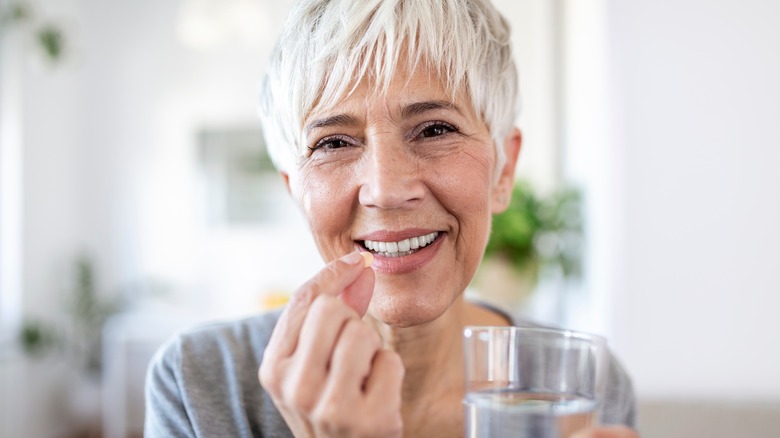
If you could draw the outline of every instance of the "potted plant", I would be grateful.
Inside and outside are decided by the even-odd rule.
[[[40,50],[46,59],[53,64],[61,60],[65,53],[66,45],[66,36],[61,27],[53,23],[40,20],[35,10],[28,1],[18,0],[0,4],[0,39],[5,31],[14,27],[21,28],[34,42],[36,48]]]
[[[67,365],[72,373],[66,385],[69,420],[73,422],[71,426],[91,436],[100,428],[102,355],[102,329],[104,324],[110,317],[123,309],[126,304],[122,297],[103,297],[97,289],[93,264],[88,258],[78,258],[75,263],[75,284],[63,304],[63,317],[50,321],[38,319],[25,319],[20,329],[18,339],[23,351],[32,358],[41,359],[50,356]]]
[[[516,311],[535,289],[540,277],[555,277],[565,279],[577,279],[581,274],[582,242],[582,227],[581,196],[579,191],[571,187],[565,187],[546,195],[538,194],[528,182],[519,181],[513,189],[511,203],[506,211],[493,217],[491,234],[485,252],[485,256],[474,281],[472,292],[478,298]]]

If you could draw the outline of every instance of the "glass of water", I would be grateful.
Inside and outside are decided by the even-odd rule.
[[[528,438],[566,438],[579,430],[598,424],[597,412],[603,399],[608,355],[605,340],[598,336],[573,331],[527,327],[472,327],[464,329],[465,387],[465,436],[469,438],[509,437]]]

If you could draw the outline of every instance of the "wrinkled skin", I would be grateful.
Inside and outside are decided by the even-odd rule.
[[[464,301],[463,293],[477,269],[488,238],[492,214],[505,210],[509,201],[521,140],[519,131],[513,129],[503,144],[507,164],[496,170],[496,152],[488,128],[474,112],[466,96],[447,93],[436,76],[424,70],[407,77],[400,75],[385,94],[374,93],[372,83],[362,83],[336,107],[308,115],[303,128],[311,152],[294,172],[283,175],[291,193],[303,211],[327,266],[295,293],[274,330],[259,371],[259,379],[296,436],[383,437],[418,436],[458,436],[463,435],[462,330],[465,325],[508,325],[502,316]],[[393,242],[434,232],[436,240],[411,254],[393,258],[379,253],[370,268],[364,265],[365,240]],[[587,431],[581,437],[635,437],[627,430]]]

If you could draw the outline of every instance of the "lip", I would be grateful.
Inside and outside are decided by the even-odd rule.
[[[402,274],[412,272],[423,267],[433,260],[441,247],[447,233],[439,230],[439,236],[430,244],[410,255],[397,257],[384,257],[375,253],[372,268],[375,272],[387,274]],[[427,234],[438,230],[422,229],[409,229],[397,232],[385,231],[378,231],[362,236],[356,240],[397,241]],[[366,249],[356,243],[357,249],[364,251]]]
[[[370,240],[374,241],[391,242],[395,242],[414,237],[421,236],[435,232],[441,232],[441,230],[422,228],[412,228],[398,231],[381,230],[372,232],[364,235],[359,236],[354,240],[361,241]]]

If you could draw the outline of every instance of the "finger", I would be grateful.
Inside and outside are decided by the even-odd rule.
[[[342,301],[328,295],[321,295],[315,300],[305,318],[304,322],[296,349],[292,356],[297,357],[295,361],[305,367],[301,376],[301,384],[305,386],[308,382],[316,387],[320,386],[324,380],[335,346],[342,333],[344,328],[350,320],[359,321],[357,313]]]
[[[364,383],[371,370],[373,359],[378,351],[382,348],[382,342],[376,330],[359,319],[347,321],[334,349],[328,379],[327,393],[331,395],[337,392],[339,400],[355,400],[361,395]]]
[[[374,400],[383,405],[388,405],[395,406],[400,409],[401,401],[401,388],[405,372],[404,366],[400,357],[395,351],[385,348],[383,348],[376,353],[373,360],[371,371],[366,381],[365,388],[365,393],[368,398]]]
[[[301,287],[298,292],[293,295],[285,310],[280,317],[273,332],[265,353],[278,357],[289,357],[296,347],[304,319],[311,304],[317,296],[324,294],[336,296],[342,292],[359,278],[362,271],[368,267],[373,258],[369,253],[362,253],[354,252],[331,262],[313,278]]]
[[[382,414],[374,416],[375,427],[380,431],[391,432],[388,434],[382,434],[382,436],[400,436],[403,429],[403,419],[401,413],[402,398],[401,391],[404,375],[404,367],[400,357],[397,353],[389,349],[383,349],[378,351],[374,358],[372,369],[366,383],[365,396],[370,407],[368,412],[377,412]]]

